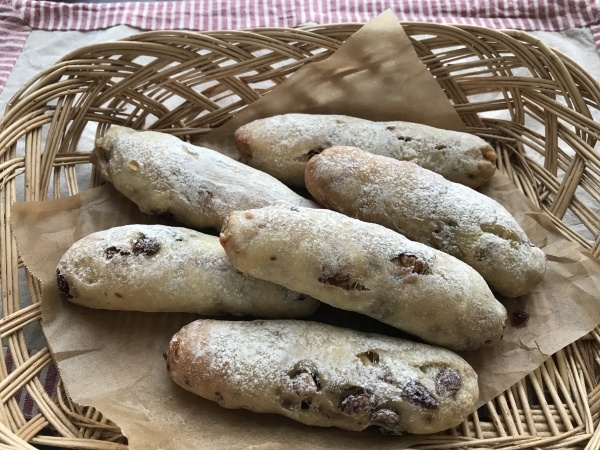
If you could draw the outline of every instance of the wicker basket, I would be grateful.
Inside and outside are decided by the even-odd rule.
[[[89,46],[72,53],[33,79],[13,98],[0,125],[1,172],[0,231],[3,317],[0,321],[2,344],[15,363],[9,372],[4,358],[0,364],[0,448],[33,448],[29,444],[74,448],[112,449],[128,447],[118,428],[93,409],[71,403],[60,383],[56,392],[47,393],[39,376],[53,362],[48,348],[30,352],[32,332],[25,332],[40,322],[40,285],[22,266],[11,229],[10,207],[11,202],[47,199],[78,193],[82,172],[91,173],[92,186],[101,183],[80,141],[84,128],[101,134],[109,124],[149,127],[189,139],[215,128],[305,64],[327,57],[362,25],[356,23],[296,29],[263,29],[221,32],[148,32],[114,43]],[[470,131],[495,143],[499,156],[498,167],[550,217],[568,239],[578,242],[596,257],[600,256],[600,153],[593,148],[600,137],[600,125],[592,120],[600,106],[600,85],[567,57],[552,50],[527,34],[514,31],[496,31],[477,27],[410,23],[403,24],[421,59],[441,85]],[[416,447],[432,449],[467,448],[573,448],[600,449],[600,327],[556,354],[534,372],[482,408],[460,426],[442,435],[424,436]],[[34,417],[24,417],[15,397],[23,388],[36,405]]]

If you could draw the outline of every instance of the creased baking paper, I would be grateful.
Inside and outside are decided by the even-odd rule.
[[[108,185],[71,197],[50,202],[16,203],[12,210],[13,225],[20,253],[28,268],[44,285],[42,303],[43,328],[68,391],[74,401],[97,408],[122,428],[132,449],[241,448],[256,446],[262,448],[338,448],[403,448],[415,440],[411,436],[395,437],[305,426],[282,417],[221,408],[215,404],[188,393],[174,384],[168,375],[162,355],[172,335],[183,325],[199,317],[187,314],[161,314],[97,311],[71,304],[60,297],[56,285],[56,266],[63,253],[76,240],[94,231],[129,223],[148,223],[155,220],[139,213],[136,207]],[[556,351],[586,334],[600,322],[599,293],[600,265],[559,234],[548,218],[538,211],[504,176],[497,174],[483,191],[504,205],[517,219],[533,242],[548,254],[548,273],[544,282],[530,296],[505,302],[510,314],[515,309],[527,311],[531,318],[526,326],[516,329],[508,323],[504,340],[496,347],[463,354],[479,373],[482,402],[491,399],[533,370]],[[393,15],[386,13],[367,25],[325,62],[339,73],[339,95],[328,99],[334,106],[327,112],[351,114],[362,110],[361,118],[419,121],[423,116],[421,95],[427,96],[427,101],[449,105],[443,92],[420,91],[427,83],[434,82],[409,48],[401,44],[406,38]],[[238,123],[276,113],[298,111],[281,107],[276,98],[285,99],[288,106],[315,89],[309,82],[320,82],[321,78],[311,76],[307,66],[304,82],[293,85],[296,75],[266,98],[255,113],[249,110],[241,115]],[[416,90],[409,90],[413,98],[397,115],[376,115],[396,85],[388,81],[397,74],[385,72],[400,68],[415,78],[430,78]],[[331,315],[332,309],[324,308],[315,317],[335,324],[345,320],[348,326],[386,333],[390,328],[351,313]],[[357,73],[355,82],[387,83],[389,87],[376,95],[361,97],[344,95],[347,89],[361,89],[345,77]],[[380,70],[363,77],[355,55],[370,55],[369,60],[380,61]],[[450,106],[446,128],[455,128],[458,118]],[[389,58],[398,58],[403,64],[383,64]],[[219,131],[223,137],[232,132],[231,125],[229,131]],[[333,79],[329,88],[333,91],[337,84]],[[443,113],[437,125],[444,126]]]
[[[286,113],[342,114],[365,119],[380,121],[404,120],[456,131],[467,131],[465,126],[435,79],[431,76],[414,51],[413,46],[392,12],[388,10],[374,19],[352,36],[333,54],[325,60],[303,66],[274,90],[238,113],[224,125],[197,140],[196,144],[216,148],[228,155],[236,155],[233,133],[239,127],[254,120]]]

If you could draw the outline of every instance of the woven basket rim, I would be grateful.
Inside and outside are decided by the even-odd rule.
[[[53,65],[45,69],[36,77],[28,81],[15,95],[8,104],[6,116],[0,120],[0,155],[3,159],[0,163],[4,176],[0,196],[5,196],[10,204],[11,194],[8,189],[21,172],[34,173],[38,180],[43,168],[30,161],[32,155],[41,155],[41,150],[32,150],[24,156],[17,155],[15,145],[28,131],[21,130],[19,121],[26,122],[37,116],[39,120],[46,118],[27,105],[25,101],[40,93],[36,90],[39,83],[46,77],[59,79],[64,71],[71,68],[78,55],[85,55],[101,48],[110,48],[110,43],[94,44],[83,47],[67,54]],[[473,35],[474,40],[477,33],[496,38],[504,43],[509,42],[515,46],[530,46],[532,50],[528,50],[531,54],[544,55],[563,72],[578,76],[565,81],[567,87],[584,86],[588,91],[575,93],[575,104],[580,104],[582,118],[576,117],[577,121],[592,117],[587,108],[581,107],[593,102],[596,107],[600,98],[600,82],[589,75],[567,56],[547,46],[538,39],[525,32],[516,30],[494,30],[475,25],[449,24],[441,24],[425,22],[400,22],[409,33],[422,26],[424,35],[429,30],[443,30]],[[204,40],[222,45],[226,45],[222,38],[234,41],[236,37],[249,36],[267,42],[271,40],[282,42],[273,37],[279,33],[310,37],[313,42],[329,42],[333,45],[343,42],[329,36],[335,32],[352,35],[364,23],[344,23],[327,25],[309,25],[291,29],[287,28],[270,27],[225,31],[190,31],[174,30],[142,32],[116,41],[124,45],[128,43],[138,44],[142,40],[168,36],[173,33],[183,36],[202,36]],[[588,446],[600,441],[600,433],[598,429],[598,412],[600,408],[600,388],[596,379],[596,387],[588,392],[588,401],[595,412],[595,417],[591,412],[589,418],[596,417],[595,421],[561,433],[560,437],[566,445],[576,444],[585,440],[589,441]],[[503,425],[511,432],[510,436],[489,438],[475,438],[465,441],[457,437],[451,445],[456,445],[461,442],[469,442],[468,446],[491,445],[508,445],[513,438],[516,449],[520,443],[525,445],[528,438],[524,435],[514,435],[509,425]],[[512,165],[512,160],[500,161],[500,169],[506,172],[520,186],[525,185],[527,178],[540,177],[539,169],[524,165],[524,170]],[[510,409],[510,399],[523,399],[522,386],[516,388],[505,397],[499,400],[495,410],[490,411],[492,423],[501,423],[506,413],[506,408]],[[75,153],[60,153],[54,158],[62,164],[78,164],[86,161],[87,154],[74,152]],[[0,443],[3,435],[12,443],[19,441],[21,435],[15,432],[14,423],[9,422],[5,430],[0,428]],[[600,349],[600,326],[581,343],[581,348],[595,344]],[[578,346],[572,350],[566,350],[563,358],[567,361],[579,361],[576,351],[582,351]],[[592,135],[600,136],[600,124],[592,121],[586,123]],[[37,433],[30,442],[42,444],[53,441]],[[559,437],[545,437],[534,444],[548,446]],[[18,310],[0,319],[0,323],[8,323],[21,311]],[[541,386],[540,382],[545,375],[542,370],[539,375],[534,375],[531,381],[536,386]],[[550,403],[546,408],[542,408],[542,414],[557,414]],[[100,448],[123,448],[109,444],[94,440]],[[600,253],[599,249],[590,244],[591,253],[596,260]],[[3,288],[10,285],[5,270],[3,270]],[[4,254],[10,246],[5,239],[2,249]],[[438,440],[440,446],[450,445],[450,441]],[[530,405],[526,404],[524,411],[526,421]],[[64,438],[63,443],[83,442]],[[4,223],[0,226],[10,226],[10,218]],[[33,304],[31,310],[39,310],[39,305]],[[107,427],[114,431],[114,427],[103,420]],[[536,186],[525,187],[525,193],[529,189],[536,189]],[[69,402],[68,398],[59,401],[65,404]],[[574,236],[566,234],[567,238],[574,240]],[[73,410],[74,415],[76,405],[69,405]],[[91,440],[95,439],[93,433],[89,433]],[[51,166],[43,166],[46,170],[51,170]],[[429,446],[437,441],[428,441]],[[473,425],[475,430],[481,423]],[[477,431],[470,435],[477,437]],[[58,394],[64,396],[64,390]],[[185,133],[185,129],[177,132]],[[5,425],[1,419],[0,425]],[[544,210],[547,214],[552,211]]]

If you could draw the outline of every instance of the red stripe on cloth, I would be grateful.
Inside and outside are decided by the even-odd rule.
[[[471,24],[499,28],[513,28],[527,30],[559,30],[575,27],[581,27],[599,23],[598,2],[585,0],[520,0],[499,2],[491,0],[309,0],[215,0],[168,2],[134,2],[89,4],[26,0],[13,0],[13,4],[27,25],[35,29],[54,30],[83,30],[100,29],[121,24],[148,30],[173,29],[195,29],[204,30],[235,29],[252,27],[295,26],[314,21],[323,24],[341,22],[365,22],[390,7],[401,20]]]
[[[593,25],[590,27],[597,50],[600,52],[600,24],[596,24],[598,25]]]
[[[33,417],[35,408],[37,411],[37,407],[34,402],[30,395],[29,396],[26,392],[22,407],[20,404],[20,408],[26,418],[30,418]]]
[[[15,392],[14,397],[18,405],[26,420],[29,420],[39,413],[39,408],[33,399],[25,388],[21,387]],[[58,371],[55,364],[51,363],[42,368],[38,376],[38,377],[46,392],[51,397],[55,396],[58,382]],[[4,357],[8,374],[12,373],[16,368],[15,362],[11,352],[7,347],[3,347]],[[32,351],[29,351],[29,355],[31,356]]]
[[[56,391],[59,376],[57,366],[53,363],[43,368],[40,374],[40,379],[43,385],[45,390],[49,396],[53,397]]]
[[[0,4],[0,91],[3,89],[12,70],[21,52],[31,31],[31,29],[24,21],[19,12],[10,5],[4,4]]]

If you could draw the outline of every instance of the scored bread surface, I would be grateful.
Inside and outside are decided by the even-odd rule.
[[[306,317],[316,310],[319,303],[315,300],[277,285],[243,275],[228,260],[218,238],[184,228],[155,225],[127,225],[93,233],[74,243],[60,260],[57,269],[57,278],[59,289],[71,302],[92,308],[116,310],[127,310],[151,312],[190,312],[209,315],[216,314],[246,315],[263,318],[295,318]]]
[[[174,381],[185,389],[228,408],[280,414],[305,424],[326,427],[333,426],[358,432],[372,425],[393,433],[433,433],[458,425],[475,409],[478,398],[477,375],[463,359],[448,350],[423,344],[306,321],[268,321],[234,322],[210,320],[199,320],[187,325],[172,338],[167,354],[167,367]]]
[[[460,259],[476,269],[496,292],[507,297],[517,297],[531,292],[542,280],[545,274],[546,260],[544,252],[531,243],[524,231],[506,209],[492,199],[467,187],[450,182],[437,174],[411,163],[371,154],[353,147],[333,147],[312,158],[306,168],[306,182],[308,190],[319,203],[334,210],[365,221],[381,224],[402,234],[412,240],[424,243]]]
[[[211,228],[220,229],[224,219],[232,210],[265,206],[278,201],[285,201],[299,206],[316,207],[316,204],[298,195],[272,176],[238,162],[213,150],[192,145],[168,134],[149,131],[137,131],[124,127],[112,126],[98,142],[92,154],[92,161],[99,166],[102,177],[113,184],[117,190],[138,205],[142,212],[150,214],[172,214],[178,221],[195,228]]]
[[[286,114],[254,121],[239,128],[234,135],[237,149],[242,155],[242,161],[275,177],[287,184],[298,187],[304,187],[304,172],[307,161],[324,149],[334,146],[355,146],[369,152],[403,160],[408,160],[442,175],[447,179],[472,187],[480,186],[489,180],[495,172],[496,155],[492,147],[481,138],[467,133],[440,129],[424,125],[407,122],[377,122],[341,115]]]
[[[506,310],[494,297],[482,277],[472,268],[451,256],[410,240],[395,232],[379,225],[360,221],[329,210],[303,208],[286,205],[275,205],[259,209],[233,212],[228,217],[221,233],[221,242],[229,258],[237,269],[251,276],[283,285],[292,290],[305,293],[332,306],[361,313],[420,337],[427,342],[455,349],[473,349],[500,339],[503,333]]]

